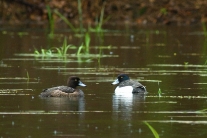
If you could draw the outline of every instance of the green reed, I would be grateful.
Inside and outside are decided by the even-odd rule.
[[[74,27],[70,21],[63,15],[57,10],[54,10],[54,13],[58,15],[71,29],[72,31],[76,33],[79,32],[83,33],[86,30],[83,26],[83,19],[82,10],[81,5],[82,7],[82,2],[81,0],[77,0],[78,2],[78,6],[79,22],[79,28]],[[88,30],[91,32],[103,32],[102,26],[104,22],[107,22],[105,21],[109,20],[110,16],[108,16],[104,21],[104,11],[105,9],[103,5],[103,8],[101,10],[100,17],[98,19],[97,24],[95,28],[88,27]]]
[[[206,112],[207,110],[207,109],[203,109],[201,110],[196,111],[198,112]]]
[[[26,79],[28,85],[30,78],[29,73],[25,68],[26,74]]]
[[[207,61],[206,59],[204,65],[207,65]]]
[[[90,42],[91,40],[90,35],[87,31],[87,33],[85,33],[85,38],[84,42],[86,43],[83,43],[80,45],[76,54],[79,55],[80,55],[82,50],[84,49],[84,53],[83,51],[84,54],[89,54]]]
[[[37,56],[53,56],[53,53],[51,49],[42,49],[39,51],[36,49],[35,48],[34,54]]]
[[[103,23],[104,11],[104,6],[101,10],[101,12],[100,16],[99,21],[95,29],[97,33],[98,32],[102,32],[103,31],[102,27]]]
[[[85,36],[85,54],[89,54],[89,48],[91,39],[89,33],[86,33]]]
[[[84,46],[83,43],[79,46],[77,53],[75,53],[79,56],[80,55],[82,50]]]
[[[66,24],[70,27],[72,31],[76,33],[77,31],[78,33],[78,29],[76,29],[72,24],[66,17],[56,10],[54,10],[54,14],[55,12]]]
[[[159,86],[159,80],[158,83],[158,96],[161,97],[162,93],[162,92]]]
[[[72,45],[71,45],[67,43],[67,41],[66,36],[63,41],[63,43],[61,47],[54,47],[47,49],[43,49],[43,48],[39,51],[35,48],[34,54],[37,56],[49,57],[53,56],[62,57],[66,57],[69,49],[76,46]]]
[[[160,98],[162,93],[160,87],[158,90],[158,94]]]
[[[152,132],[155,138],[159,138],[159,134],[157,132],[148,122],[144,121],[143,123],[148,126],[148,127]]]
[[[26,69],[27,82],[29,82],[30,76],[29,78],[29,73]]]
[[[203,32],[205,39],[203,45],[203,54],[206,55],[207,47],[207,30],[206,23],[204,22],[202,22],[202,26]]]
[[[52,10],[51,12],[50,6],[47,5],[46,8],[48,12],[49,26],[50,34],[49,32],[49,37],[53,38],[54,36],[54,20],[52,14]]]
[[[184,64],[185,66],[189,65],[189,62],[184,62]]]
[[[81,33],[83,33],[83,29],[84,31],[83,27],[82,14],[82,6],[81,8],[82,4],[81,0],[78,0],[78,8],[79,18],[79,22],[80,28],[79,28]]]
[[[204,32],[205,39],[207,39],[207,30],[206,23],[204,22],[202,22],[203,34]]]
[[[195,112],[202,114],[204,116],[206,116],[207,114],[206,113],[207,109],[201,109],[203,110],[199,110]]]
[[[56,49],[59,56],[66,56],[70,47],[74,46],[73,45],[69,45],[67,44],[67,40],[65,36],[62,47],[57,48],[56,46],[55,49]]]
[[[199,110],[195,112],[202,114],[204,116],[206,116],[207,114],[207,109],[201,109],[203,110]]]
[[[102,25],[111,18],[110,17],[109,15],[105,20],[104,17],[104,13],[105,7],[103,6],[101,10],[100,17],[98,18],[97,19],[95,28],[88,27],[90,28],[88,29],[92,32],[94,32],[98,33],[103,32]]]

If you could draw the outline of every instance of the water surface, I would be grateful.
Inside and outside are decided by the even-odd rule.
[[[50,57],[34,56],[33,52],[35,48],[37,49],[61,46],[65,35],[68,39],[68,43],[78,46],[85,40],[70,32],[60,30],[56,33],[56,37],[52,40],[48,38],[44,30],[38,29],[1,29],[0,38],[1,53],[0,56],[0,115],[1,137],[154,137],[151,131],[144,121],[148,122],[157,132],[160,137],[176,138],[187,137],[206,137],[206,108],[207,103],[206,88],[207,83],[206,74],[207,65],[205,65],[206,59],[206,43],[202,28],[198,26],[184,27],[160,27],[133,27],[127,30],[115,30],[106,32],[101,36],[91,32],[90,56],[81,55],[78,59],[75,54],[78,49],[71,49],[66,57],[64,58],[54,56]],[[79,98],[41,98],[38,96],[42,89],[49,87],[66,84],[66,81],[69,75],[78,75],[87,86],[81,89],[85,92],[85,97]],[[128,96],[116,95],[114,93],[115,86],[110,85],[119,73],[127,73],[132,79],[140,82],[145,85],[149,93],[146,95],[132,95]],[[158,96],[159,87],[162,92],[161,97]]]

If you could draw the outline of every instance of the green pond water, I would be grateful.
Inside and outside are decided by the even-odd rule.
[[[150,138],[155,137],[145,121],[158,133],[159,137],[167,138],[200,137],[207,137],[207,98],[207,67],[206,62],[207,58],[206,51],[207,43],[201,26],[183,26],[179,27],[169,26],[149,26],[145,27],[130,27],[126,29],[110,29],[102,34],[90,33],[90,46],[86,54],[76,55],[78,48],[85,40],[80,35],[72,33],[66,30],[60,30],[56,31],[54,39],[48,38],[44,29],[24,28],[0,28],[0,95],[0,137],[24,137],[28,138],[33,137],[137,137]],[[66,84],[67,78],[72,75],[77,75],[88,87],[80,87],[84,92],[86,96],[79,98],[41,98],[37,95],[45,88]],[[136,95],[126,96],[114,94],[115,86],[110,85],[119,73],[127,73],[132,79],[140,82],[147,87],[148,95]],[[66,55],[60,56],[56,54],[48,55],[34,55],[35,49],[39,50],[62,46],[65,36],[67,39],[67,43],[75,45],[73,48],[69,49]],[[160,88],[161,96],[157,93]]]

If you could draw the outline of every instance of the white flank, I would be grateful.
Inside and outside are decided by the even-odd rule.
[[[132,96],[133,87],[132,86],[128,86],[122,87],[117,86],[115,90],[115,94],[117,95],[124,96]]]

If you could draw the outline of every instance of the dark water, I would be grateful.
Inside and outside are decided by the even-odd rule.
[[[148,122],[156,131],[160,137],[176,138],[191,137],[206,137],[207,116],[205,111],[207,104],[206,88],[207,83],[206,48],[207,44],[201,27],[197,26],[183,27],[136,27],[125,29],[121,31],[116,30],[105,32],[102,36],[91,32],[90,56],[84,57],[83,55],[78,58],[74,55],[78,49],[70,49],[66,58],[53,57],[37,57],[33,55],[34,48],[39,50],[42,48],[46,49],[54,46],[58,47],[62,45],[65,35],[68,40],[68,44],[72,44],[78,46],[85,40],[72,33],[60,30],[53,40],[49,39],[44,30],[38,29],[1,29],[0,38],[0,58],[1,62],[0,67],[0,136],[3,137],[150,137],[154,137],[150,129],[144,122]],[[77,75],[88,87],[81,87],[85,94],[85,97],[79,98],[39,98],[38,96],[42,89],[58,85],[64,85],[69,75]],[[118,74],[123,72],[129,74],[132,80],[137,80],[146,86],[149,93],[146,95],[138,95],[122,96],[114,94],[114,88],[111,84]],[[159,87],[162,92],[161,97],[158,96]],[[101,55],[94,55],[101,53]]]

